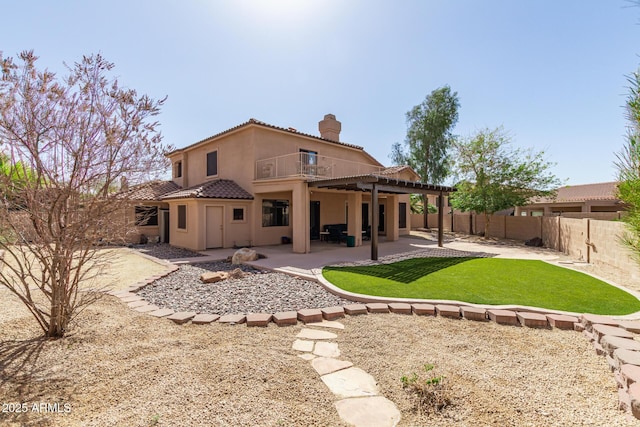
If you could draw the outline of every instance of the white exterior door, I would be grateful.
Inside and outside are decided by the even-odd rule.
[[[206,207],[206,248],[219,248],[223,246],[223,207]]]

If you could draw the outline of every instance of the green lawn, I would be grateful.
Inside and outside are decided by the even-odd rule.
[[[354,267],[325,267],[322,272],[325,278],[339,288],[356,293],[379,296],[424,299],[455,300],[472,303],[495,305],[512,304],[583,313],[622,315],[640,311],[640,301],[630,294],[583,273],[549,264],[542,261],[487,258],[415,258],[391,264]]]

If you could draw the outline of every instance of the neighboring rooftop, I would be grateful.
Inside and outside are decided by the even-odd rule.
[[[181,187],[172,181],[163,181],[157,180],[131,187],[123,192],[130,200],[149,201],[158,201],[164,195],[179,190]]]
[[[581,202],[597,200],[617,200],[617,186],[618,182],[607,182],[603,183],[599,183],[559,187],[556,198],[544,198],[536,199],[533,203],[556,203],[577,202]]]

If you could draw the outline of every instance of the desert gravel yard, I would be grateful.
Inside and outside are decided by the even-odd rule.
[[[299,358],[291,346],[303,326],[255,328],[217,324],[181,326],[132,311],[114,297],[107,296],[83,312],[67,337],[56,341],[40,340],[41,332],[15,298],[5,290],[0,290],[0,404],[26,403],[30,410],[24,413],[0,412],[0,425],[15,426],[341,426],[332,396],[309,363]],[[597,355],[579,332],[522,328],[462,320],[389,314],[370,315],[342,318],[346,330],[337,333],[342,358],[373,375],[379,383],[383,395],[398,405],[402,415],[401,425],[468,426],[485,425],[508,426],[638,426],[619,410],[615,382],[604,358]],[[419,370],[426,363],[436,364],[436,373],[445,375],[453,390],[453,405],[440,414],[426,418],[415,413],[406,391],[401,388],[400,377]],[[149,261],[127,251],[122,262],[113,265],[119,269]],[[34,403],[59,404],[61,413],[39,413],[31,410]],[[140,279],[136,273],[117,273],[123,287]]]

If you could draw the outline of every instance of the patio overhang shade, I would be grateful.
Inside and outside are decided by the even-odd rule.
[[[372,194],[372,206],[378,205],[378,196],[379,192],[387,194],[431,194],[438,195],[439,199],[439,206],[443,206],[444,196],[456,191],[456,187],[443,186],[424,183],[420,182],[403,180],[372,174],[326,179],[314,180],[308,182],[309,187],[333,189],[337,190],[371,192]],[[444,210],[439,208],[438,215],[438,246],[443,247],[443,232]],[[377,233],[372,232],[371,249],[371,260],[377,260],[378,256],[378,238]],[[379,221],[378,210],[374,208],[372,211],[372,230],[377,230]]]

